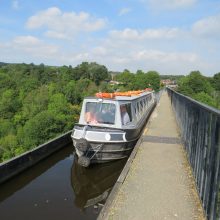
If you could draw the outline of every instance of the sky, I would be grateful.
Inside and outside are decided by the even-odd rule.
[[[161,74],[186,75],[195,70],[199,70],[203,75],[212,76],[220,71],[220,0],[98,0],[0,0],[0,62],[21,63],[30,63],[60,66],[65,65],[70,65],[74,67],[82,62],[96,62],[107,67],[110,71],[122,71],[126,69],[134,72],[141,69],[145,72],[153,70]]]

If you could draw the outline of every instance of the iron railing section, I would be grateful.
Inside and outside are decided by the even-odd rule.
[[[220,111],[189,98],[168,88],[167,90],[170,97],[173,109],[175,113],[177,122],[180,130],[182,141],[187,152],[188,158],[192,168],[197,186],[197,189],[206,215],[209,220],[220,220]]]
[[[162,89],[156,92],[154,92],[155,98],[157,103],[158,103],[161,97],[162,92],[163,94],[164,89]]]

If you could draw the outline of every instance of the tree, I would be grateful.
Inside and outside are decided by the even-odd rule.
[[[20,104],[16,95],[15,91],[11,89],[6,89],[0,97],[0,117],[3,118],[8,119],[12,117],[15,113],[15,112],[19,110],[20,106]]]
[[[207,78],[202,75],[199,71],[193,71],[187,76],[183,78],[179,81],[179,84],[178,91],[184,94],[189,96],[193,96],[195,94],[202,92],[204,92],[210,95],[212,94],[213,89],[210,83]]]
[[[15,133],[15,128],[12,122],[8,119],[6,119],[0,118],[0,138],[3,137],[7,136],[9,134],[15,134],[16,132]]]
[[[147,85],[145,86],[154,89],[152,90],[158,91],[160,87],[160,76],[158,72],[154,71],[148,71],[146,74],[146,79]]]
[[[16,83],[15,83],[13,78],[12,78],[7,74],[2,71],[1,73],[0,71],[0,95],[2,90],[2,92],[7,89],[13,89],[11,88],[15,89],[16,85]]]
[[[1,156],[0,161],[6,160],[11,158],[12,157],[16,156],[16,148],[18,147],[18,143],[17,138],[16,136],[12,134],[8,134],[8,135],[4,137],[1,139],[0,140],[0,146],[2,146],[4,147],[1,147],[0,156]]]
[[[50,98],[48,106],[48,111],[54,114],[54,115],[63,114],[68,114],[70,106],[67,100],[63,94],[62,93],[59,93],[55,94],[51,97]]]
[[[199,71],[196,71],[192,72],[187,76],[180,79],[178,83],[178,91],[183,94],[187,96],[189,96],[199,101],[216,108],[219,106],[220,106],[217,92],[214,92],[214,90],[212,86],[211,85],[212,80],[210,78],[204,77]],[[217,77],[218,79],[218,74]]]
[[[123,84],[124,84],[125,88],[125,90],[129,90],[133,89],[133,85],[135,80],[135,78],[134,74],[129,71],[130,70],[125,69],[122,73],[117,75],[116,78],[116,80]]]
[[[85,78],[90,79],[89,68],[89,63],[87,62],[82,62],[81,64],[76,67],[78,74],[80,77],[81,78]]]
[[[90,75],[90,79],[95,82],[96,85],[99,85],[101,81],[110,79],[110,74],[109,76],[107,68],[103,65],[99,65],[96,63],[91,63],[89,66],[88,70]]]
[[[213,107],[217,108],[217,104],[215,100],[209,95],[203,91],[203,92],[198,93],[193,96],[193,98],[201,102]]]
[[[135,78],[133,84],[133,88],[131,89],[135,90],[139,90],[144,89],[147,87],[148,87],[147,78],[145,73],[139,70],[135,75]]]
[[[49,100],[49,94],[48,87],[44,85],[42,85],[36,89],[29,92],[27,96],[23,99],[23,103],[22,110],[21,112],[17,112],[14,118],[14,122],[17,124],[22,124],[23,126],[25,122],[36,115],[37,114],[42,111],[47,110]]]
[[[216,74],[215,74],[213,78],[213,86],[215,90],[220,91],[220,72]]]
[[[61,122],[59,120],[55,118],[54,114],[48,111],[42,111],[35,116],[29,120],[28,120],[24,126],[23,139],[22,137],[23,144],[27,150],[39,145],[50,139],[63,132],[63,123],[59,123]]]
[[[79,100],[81,100],[81,95],[80,91],[77,90],[77,82],[73,80],[71,80],[71,82],[70,80],[64,88],[64,93],[67,100],[69,102],[72,104],[79,104]]]

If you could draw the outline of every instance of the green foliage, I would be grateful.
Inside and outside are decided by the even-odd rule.
[[[124,85],[126,89],[124,90],[132,90],[135,78],[135,75],[128,70],[125,69],[123,72],[124,73],[119,74],[115,77],[117,81],[122,82],[120,83],[124,84]]]
[[[99,91],[100,87],[109,88],[104,81],[110,79],[110,74],[105,66],[94,63],[83,62],[83,63],[74,68],[71,66],[53,67],[42,64],[38,65],[30,64],[6,64],[0,65],[0,125],[0,161],[8,159],[23,152],[47,141],[52,138],[73,128],[74,123],[78,122],[80,110],[80,106],[84,96],[92,95]]]
[[[15,132],[15,130],[12,122],[8,119],[6,119],[0,118],[0,138],[1,138],[8,135],[9,134],[14,134]]]
[[[139,70],[135,75],[135,78],[133,84],[133,89],[136,90],[144,89],[149,86],[148,80],[145,73]]]
[[[147,81],[148,85],[147,87],[151,88],[156,91],[158,91],[160,87],[160,78],[159,73],[158,73],[155,71],[150,71],[146,73]]]
[[[0,118],[10,119],[20,107],[20,102],[19,104],[18,98],[15,91],[11,89],[6,89],[2,94],[0,98]]]
[[[220,91],[220,72],[216,74],[215,74],[213,78],[213,87],[214,87],[216,91]]]
[[[145,89],[146,87],[150,87],[157,91],[160,86],[160,77],[158,73],[154,71],[150,71],[145,73],[139,69],[135,75],[126,69],[122,73],[114,72],[114,79],[122,84],[112,86],[108,83],[112,77],[105,66],[94,63],[84,62],[75,67],[69,66],[53,67],[42,64],[38,65],[30,64],[4,64],[0,65],[0,154],[0,162],[20,154],[41,144],[73,128],[74,123],[78,122],[82,101],[85,96],[93,96],[97,91],[107,92]],[[217,96],[217,92],[214,94]]]
[[[178,91],[186,95],[192,96],[192,95],[197,93],[204,92],[208,94],[212,94],[210,93],[214,90],[213,89],[209,81],[198,71],[193,71],[195,72],[192,72],[187,76],[183,78],[179,81],[179,86]]]
[[[115,79],[123,84],[123,88],[121,85],[118,87],[121,91],[132,90],[139,90],[147,88],[151,88],[156,91],[158,91],[160,87],[160,78],[159,74],[155,71],[150,71],[146,73],[140,70],[139,69],[135,75],[127,70],[124,70],[124,72],[120,74],[116,75]]]
[[[110,78],[108,72],[107,68],[104,66],[103,65],[101,66],[96,63],[91,63],[90,68],[89,66],[88,70],[90,74],[90,79],[95,82],[96,85],[99,85],[101,81],[106,80],[108,80]]]
[[[192,72],[187,76],[180,79],[178,83],[178,91],[183,94],[187,96],[189,96],[197,100],[213,107],[217,108],[220,106],[217,93],[213,91],[215,90],[212,86],[214,81],[214,77],[212,78],[208,78],[204,76],[198,71],[193,71],[195,72]],[[216,73],[215,77],[218,78],[218,76]]]
[[[11,134],[8,135],[0,139],[0,154],[1,156],[0,161],[5,161],[3,160],[10,159],[12,157],[16,156],[17,151],[16,148],[18,147],[18,143],[17,138],[15,135]]]
[[[99,87],[99,91],[102,92],[110,92],[111,93],[115,91],[114,87],[110,86],[110,84],[106,82],[102,82]]]
[[[217,105],[215,99],[211,97],[211,96],[204,92],[200,92],[196,94],[193,96],[194,99],[199,101],[210,106],[217,108]]]
[[[184,77],[184,75],[160,75],[160,79],[163,79],[161,80],[166,79],[170,79],[172,82],[173,80],[177,81]]]
[[[29,120],[27,122],[24,126],[24,132],[23,134],[24,136],[22,141],[26,149],[29,149],[38,145],[45,142],[55,136],[55,134],[59,134],[62,133],[64,125],[61,120],[60,120],[54,116],[51,112],[46,111],[42,111],[35,116]]]

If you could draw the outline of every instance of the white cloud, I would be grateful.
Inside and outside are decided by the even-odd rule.
[[[91,51],[89,55],[88,60],[92,59],[100,63],[104,63],[110,70],[121,71],[126,68],[134,72],[138,69],[142,69],[144,71],[155,70],[162,74],[186,74],[193,70],[204,67],[206,63],[202,62],[200,57],[196,53],[190,52],[176,52],[175,50],[170,52],[161,50],[145,49],[142,50],[137,47],[135,51],[130,51],[122,46],[115,50],[109,50],[109,48],[106,48],[107,53],[103,56],[98,56]]]
[[[20,8],[18,0],[14,0],[12,3],[12,7],[14,10],[18,10]]]
[[[131,8],[122,8],[119,12],[119,14],[117,15],[122,16],[129,13],[130,11],[131,13]]]
[[[103,63],[112,70],[117,70],[121,71],[126,68],[127,68],[134,72],[138,69],[141,69],[145,71],[151,70],[155,70],[163,74],[187,74],[194,70],[199,70],[205,74],[212,74],[218,72],[219,64],[216,63],[216,59],[210,62],[209,55],[210,51],[205,50],[204,42],[200,42],[197,37],[193,36],[189,26],[188,30],[175,28],[168,28],[146,29],[140,30],[127,28],[122,30],[113,30],[109,32],[109,36],[104,39],[97,47],[89,49],[88,61],[92,59],[98,62]],[[216,51],[212,51],[212,53],[216,53]]]
[[[68,46],[64,43],[67,41],[55,41],[56,45],[52,44],[52,39],[48,44],[47,39],[43,40],[33,36],[18,36],[11,41],[0,43],[1,52],[0,56],[0,60],[5,60],[10,54],[16,59],[28,60],[28,62],[36,62],[39,60],[45,64],[60,65],[70,65],[74,66],[84,61],[92,62],[93,61],[106,65],[109,70],[121,71],[126,68],[134,72],[138,69],[142,69],[144,71],[155,70],[162,74],[187,74],[193,70],[199,70],[203,73],[209,75],[219,72],[219,55],[220,45],[215,41],[219,39],[220,25],[220,14],[202,19],[183,29],[176,27],[167,27],[139,29],[131,28],[117,29],[107,32],[105,36],[92,38],[81,39],[77,38],[73,41],[68,42]],[[37,28],[46,27],[45,35],[55,37],[61,39],[72,36],[79,30],[63,30],[62,27],[64,13],[57,8],[52,8],[46,12],[47,16],[37,20],[35,16],[29,19],[29,28]],[[91,22],[90,15],[86,13],[79,14],[75,14],[80,24],[81,23]],[[55,22],[50,21],[51,16]]]
[[[108,50],[107,52],[106,48],[99,46],[94,48],[93,49],[93,54],[96,56],[104,56],[108,54]]]
[[[171,39],[176,37],[181,33],[179,29],[177,28],[167,28],[151,29],[139,30],[127,28],[123,30],[116,30],[110,31],[110,36],[113,38],[117,38],[127,40],[139,40],[156,39]]]
[[[37,38],[32,36],[20,36],[16,37],[13,41],[16,45],[25,46],[33,46],[38,45],[42,42]]]
[[[9,47],[15,50],[15,51],[19,51],[28,55],[26,56],[30,56],[37,57],[35,56],[45,57],[52,56],[58,52],[58,47],[54,45],[48,44],[45,42],[35,37],[31,36],[18,36],[11,41],[13,42],[8,43],[8,47]]]
[[[197,36],[206,37],[214,38],[219,39],[220,37],[220,14],[217,15],[208,17],[200,20],[194,23],[192,27],[192,33]]]
[[[198,56],[196,54],[188,52],[189,53],[181,52],[168,52],[156,50],[141,50],[143,51],[138,51],[135,55],[134,53],[133,59],[137,60],[148,61],[158,61],[161,63],[174,63],[178,62],[179,63],[184,62],[193,63],[198,60]]]
[[[59,8],[55,7],[51,7],[53,8],[48,8],[47,10],[41,11],[37,13],[29,18],[26,24],[26,27],[30,29],[35,29],[45,27],[48,29],[45,33],[46,37],[50,37],[62,39],[70,39],[80,32],[90,32],[97,31],[104,28],[106,25],[106,20],[101,18],[95,18],[93,17],[89,14],[85,12],[81,12],[77,13],[73,12],[62,12]]]
[[[148,4],[153,8],[157,10],[172,10],[185,8],[193,6],[196,2],[198,0],[140,0],[143,2]]]

